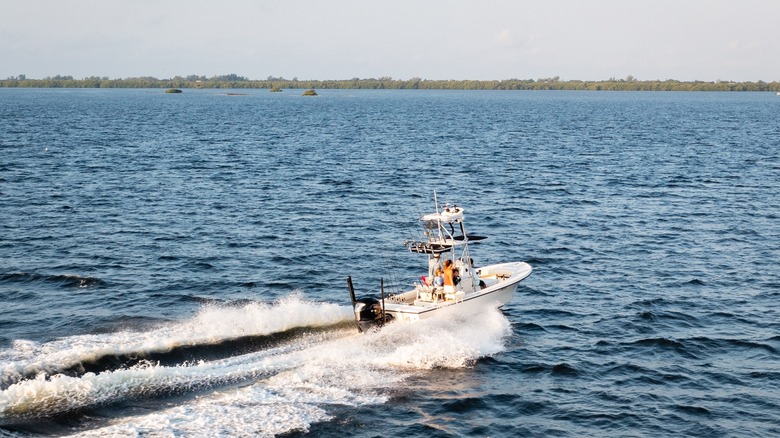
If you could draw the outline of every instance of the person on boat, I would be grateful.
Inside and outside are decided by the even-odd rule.
[[[440,287],[444,285],[444,280],[443,273],[441,268],[437,268],[439,269],[436,269],[435,276],[433,280],[433,286],[436,287]]]
[[[429,260],[429,272],[428,283],[431,284],[433,283],[437,268],[438,269],[443,269],[443,265],[439,253],[435,253]]]
[[[433,292],[437,298],[442,299],[444,298],[443,292],[444,278],[443,272],[441,268],[436,268],[435,276],[432,281],[433,288]]]
[[[443,265],[444,294],[455,292],[455,268],[452,260],[446,259]]]
[[[485,282],[479,278],[479,274],[474,265],[474,261],[473,258],[469,258],[471,269],[474,270],[473,279],[474,284],[476,289],[477,285],[480,289],[483,289],[487,287]]]

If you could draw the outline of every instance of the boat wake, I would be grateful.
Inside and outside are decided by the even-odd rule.
[[[207,307],[191,319],[143,333],[126,332],[65,338],[45,344],[17,341],[10,350],[0,352],[0,369],[3,385],[0,395],[0,424],[23,429],[26,422],[66,415],[78,417],[59,432],[92,435],[116,434],[123,435],[167,434],[232,435],[256,430],[260,436],[270,436],[288,431],[307,430],[310,424],[329,419],[328,405],[356,406],[386,402],[400,381],[438,367],[467,368],[478,359],[502,351],[511,329],[508,321],[497,309],[468,319],[454,315],[406,324],[391,324],[379,330],[358,335],[349,307],[323,303],[311,303],[291,296],[273,305],[255,304],[234,308]],[[143,415],[138,415],[138,405],[144,406]]]
[[[306,302],[293,295],[274,304],[254,303],[238,307],[205,306],[193,319],[166,325],[145,332],[125,331],[107,334],[74,336],[43,344],[27,341],[15,341],[10,350],[0,351],[0,390],[20,381],[57,375],[76,377],[87,372],[97,373],[121,367],[125,368],[151,361],[167,364],[212,358],[221,355],[229,356],[252,349],[261,348],[307,329],[320,329],[353,320],[351,312],[347,307],[332,304]]]

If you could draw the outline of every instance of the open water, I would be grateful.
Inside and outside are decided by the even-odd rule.
[[[317,97],[253,90],[234,96],[218,90],[188,90],[177,96],[154,90],[0,89],[0,436],[449,436],[779,436],[780,424],[780,97],[767,93],[696,93],[377,91],[322,90]],[[536,268],[506,308],[469,319],[443,318],[358,335],[351,317],[345,277],[351,274],[360,293],[376,291],[381,277],[409,284],[426,269],[425,260],[404,250],[402,240],[417,235],[417,217],[432,210],[434,189],[440,200],[466,207],[467,229],[490,238],[471,249],[477,265],[524,259]]]

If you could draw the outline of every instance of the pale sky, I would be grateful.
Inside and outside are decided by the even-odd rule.
[[[116,77],[152,76],[161,79],[192,74],[210,76],[234,73],[255,80],[272,76],[303,79],[338,79],[391,77],[395,79],[536,79],[557,76],[564,80],[599,80],[632,76],[641,80],[671,79],[684,80],[780,81],[780,0],[515,0],[222,0],[0,0],[0,79],[22,74],[35,79],[58,75]]]

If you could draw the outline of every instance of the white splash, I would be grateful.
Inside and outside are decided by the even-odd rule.
[[[48,415],[73,409],[200,390],[200,395],[173,405],[160,403],[162,409],[143,415],[127,416],[89,427],[94,429],[73,431],[83,436],[180,436],[270,436],[296,430],[307,431],[311,424],[329,420],[328,405],[354,406],[385,403],[388,393],[408,379],[439,367],[466,368],[480,358],[501,352],[511,330],[508,320],[497,310],[465,319],[454,315],[406,324],[391,324],[377,331],[359,335],[354,328],[335,329],[304,335],[277,347],[225,359],[172,366],[146,365],[77,377],[57,376],[20,381],[0,392],[0,422],[5,418]],[[182,326],[196,327],[195,320],[214,319],[212,329],[219,333],[233,332],[234,328],[221,322],[225,314],[210,307]],[[256,331],[266,330],[270,327],[257,322],[248,324]],[[200,333],[186,339],[201,338],[208,329],[202,328]],[[225,312],[247,312],[240,309],[232,309]]]
[[[253,303],[238,307],[205,306],[191,319],[162,326],[153,330],[142,332],[125,331],[108,334],[73,336],[42,344],[26,341],[15,341],[10,350],[0,351],[0,385],[8,385],[25,377],[42,373],[50,375],[85,362],[91,362],[102,357],[167,352],[181,346],[208,345],[246,336],[259,336],[282,332],[293,328],[326,326],[353,319],[350,307],[326,303],[316,303],[305,301],[296,296],[291,296],[273,304]]]

